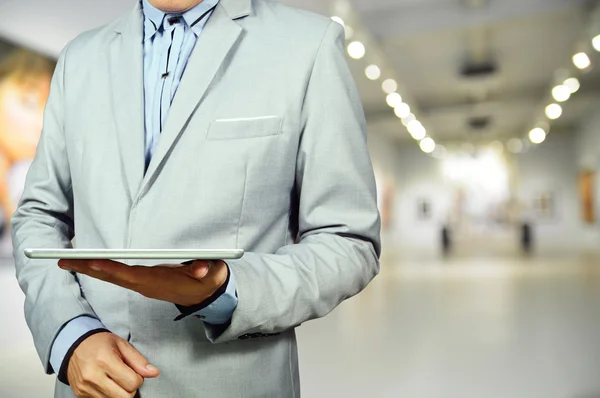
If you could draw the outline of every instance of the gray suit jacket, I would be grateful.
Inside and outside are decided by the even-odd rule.
[[[18,279],[26,296],[26,316],[40,356],[48,372],[53,372],[48,363],[52,342],[65,323],[84,314],[97,317],[114,333],[127,339],[163,372],[159,378],[146,381],[140,392],[143,397],[299,397],[299,385],[295,327],[308,320],[324,316],[344,300],[361,291],[378,272],[379,222],[373,173],[366,147],[364,114],[345,57],[343,28],[329,19],[266,0],[221,0],[196,45],[149,168],[144,175],[142,16],[139,6],[112,24],[79,36],[62,51],[52,84],[41,141],[27,179],[24,195],[11,223]],[[228,329],[220,335],[196,318],[173,322],[178,313],[174,305],[150,299],[106,283],[60,270],[55,261],[29,260],[22,253],[26,247],[70,247],[73,236],[79,248],[242,248],[248,252],[242,259],[228,262],[236,278],[239,303]],[[57,383],[56,397],[73,397],[69,387]]]

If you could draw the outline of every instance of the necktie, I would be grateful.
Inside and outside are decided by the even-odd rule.
[[[160,110],[159,114],[161,130],[164,128],[164,124],[166,120],[170,106],[175,94],[175,88],[174,81],[180,54],[183,43],[185,31],[185,22],[181,16],[166,15],[163,24],[163,30],[165,37],[170,40],[169,46],[164,57],[167,58],[163,61],[164,67],[161,77]]]

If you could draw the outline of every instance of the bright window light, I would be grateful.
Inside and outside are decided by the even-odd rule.
[[[476,156],[467,156],[456,154],[448,154],[442,164],[444,175],[451,181],[466,187],[472,187],[469,189],[477,193],[478,197],[488,197],[491,201],[501,205],[510,194],[509,183],[509,174],[508,167],[502,155],[490,148],[486,149],[482,149]],[[490,210],[486,207],[480,211],[484,212]]]

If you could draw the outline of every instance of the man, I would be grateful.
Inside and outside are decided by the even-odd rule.
[[[26,316],[46,372],[57,372],[56,397],[132,397],[136,392],[142,397],[298,397],[300,392],[294,328],[304,322],[327,314],[345,299],[361,291],[378,272],[379,224],[373,173],[366,148],[364,115],[345,59],[342,26],[325,18],[265,0],[146,0],[116,22],[78,37],[62,51],[52,83],[41,139],[12,228],[18,279],[26,295]],[[74,237],[78,248],[242,248],[247,252],[242,259],[223,262],[196,261],[179,265],[133,264],[93,261],[37,261],[22,256],[26,247],[69,247]]]

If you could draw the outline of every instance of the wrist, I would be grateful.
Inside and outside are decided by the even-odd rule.
[[[229,268],[226,263],[221,261],[219,268],[215,274],[211,276],[212,282],[214,289],[207,289],[211,294],[200,299],[195,304],[187,305],[175,304],[177,308],[182,314],[175,319],[177,321],[189,316],[208,307],[226,292],[231,276]]]
[[[197,262],[205,266],[206,262],[209,264],[207,274],[202,278],[200,280],[204,286],[198,291],[199,295],[195,297],[189,297],[185,302],[175,303],[184,306],[195,306],[206,301],[216,296],[217,297],[221,295],[225,290],[230,276],[228,267],[226,263],[222,261],[209,261],[197,260],[190,263],[193,265]]]
[[[92,330],[84,334],[74,342],[67,352],[64,358],[59,371],[57,375],[58,380],[67,385],[69,385],[68,375],[68,371],[70,363],[74,353],[81,344],[87,339],[92,336],[96,334],[103,333],[111,333],[109,330],[101,328]]]

